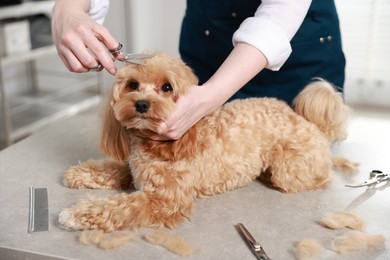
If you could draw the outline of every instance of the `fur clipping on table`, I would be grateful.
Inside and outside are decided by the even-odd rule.
[[[136,239],[133,233],[128,232],[122,233],[124,232],[116,233],[118,232],[112,233],[105,233],[101,230],[84,230],[79,237],[79,241],[83,244],[90,245],[94,245],[102,249],[107,250],[118,248],[124,246],[128,242]]]
[[[374,235],[368,234],[358,231],[348,231],[345,235],[337,237],[332,240],[332,250],[340,254],[345,254],[353,251],[374,248],[379,249],[384,247],[385,243],[385,237],[382,235]]]
[[[167,232],[159,230],[153,233],[145,235],[144,238],[147,242],[154,244],[159,245],[176,254],[182,256],[189,256],[193,254],[193,249],[191,245],[185,240],[181,237],[175,236]]]
[[[339,229],[347,227],[348,228],[355,230],[363,230],[365,223],[359,216],[352,212],[344,211],[340,212],[331,213],[325,216],[320,222],[322,226],[332,229]]]
[[[347,178],[353,176],[358,173],[358,168],[360,165],[361,164],[357,162],[353,162],[345,158],[341,157],[333,157],[332,160],[335,171],[336,170],[345,174]]]
[[[323,247],[316,241],[312,239],[303,239],[297,243],[297,245],[295,249],[295,255],[296,259],[301,260],[311,260],[318,259],[318,258],[323,250]]]
[[[328,214],[321,220],[319,222],[322,226],[333,230],[338,229],[347,228],[354,229],[332,239],[331,244],[329,249],[339,254],[345,254],[354,251],[372,249],[382,249],[385,245],[385,237],[379,234],[375,235],[368,234],[361,231],[365,227],[365,222],[355,213],[344,211],[338,212]],[[294,253],[297,260],[302,260],[319,259],[325,248],[312,239],[303,239],[297,243]]]
[[[106,233],[102,230],[83,230],[79,236],[79,240],[82,244],[87,245],[93,245],[97,247],[105,250],[109,250],[116,249],[125,245],[131,241],[139,240],[136,234],[126,231],[118,232]],[[147,234],[143,236],[143,239],[148,242],[155,245],[159,245],[163,247],[171,252],[181,256],[188,256],[193,254],[193,248],[183,237],[175,236],[165,231],[157,230],[152,233]]]

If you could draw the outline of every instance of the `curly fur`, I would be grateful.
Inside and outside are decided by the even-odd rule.
[[[107,231],[144,227],[174,227],[190,216],[195,198],[225,192],[245,186],[259,177],[268,178],[272,186],[283,192],[297,192],[325,188],[332,179],[332,167],[335,160],[332,156],[330,147],[333,141],[345,137],[345,121],[347,117],[347,109],[340,96],[330,84],[324,81],[317,81],[307,86],[295,101],[296,112],[283,102],[272,98],[255,98],[231,101],[195,124],[180,140],[160,142],[147,138],[157,131],[158,124],[172,113],[178,96],[186,94],[190,85],[197,84],[197,79],[189,68],[181,60],[162,53],[155,53],[155,57],[146,60],[146,66],[128,65],[119,71],[114,85],[107,102],[101,140],[101,150],[116,160],[103,162],[91,161],[71,168],[65,175],[65,184],[73,188],[107,188],[129,187],[132,181],[138,191],[131,193],[124,193],[108,198],[100,198],[84,200],[60,213],[59,221],[62,226],[72,229],[101,229]],[[356,166],[348,161],[337,160],[346,164],[346,169],[350,171],[356,170]]]

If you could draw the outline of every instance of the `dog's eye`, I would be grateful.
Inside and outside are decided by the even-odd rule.
[[[172,92],[173,90],[173,89],[170,83],[164,83],[161,88],[162,91],[165,92]]]
[[[139,86],[139,83],[136,81],[130,81],[129,83],[128,81],[127,87],[131,89],[132,90],[137,90]]]

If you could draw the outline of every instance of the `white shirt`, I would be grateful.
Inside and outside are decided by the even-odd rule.
[[[240,42],[244,42],[255,47],[264,54],[268,62],[267,68],[275,71],[279,70],[288,58],[292,51],[290,43],[291,40],[299,28],[311,4],[311,0],[263,0],[261,4],[258,8],[253,17],[250,17],[243,21],[239,28],[233,35],[233,46]],[[93,19],[102,24],[107,13],[109,5],[109,0],[91,0],[91,4],[89,14]]]
[[[89,12],[89,16],[93,19],[100,24],[103,24],[105,17],[107,14],[109,7],[109,0],[91,0]]]

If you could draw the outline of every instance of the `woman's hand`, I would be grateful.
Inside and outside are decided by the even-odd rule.
[[[209,99],[210,94],[206,86],[191,86],[190,91],[186,95],[179,97],[179,98],[176,104],[176,108],[173,114],[166,121],[161,123],[157,134],[151,137],[151,139],[159,141],[174,140],[180,139],[188,130],[202,118],[216,109],[220,104]]]
[[[53,9],[52,22],[52,33],[54,42],[59,56],[69,71],[75,72],[86,72],[100,63],[108,72],[114,75],[117,70],[112,59],[107,51],[116,48],[119,43],[113,37],[107,29],[99,24],[89,17],[87,13],[89,9],[90,0],[57,0]]]

